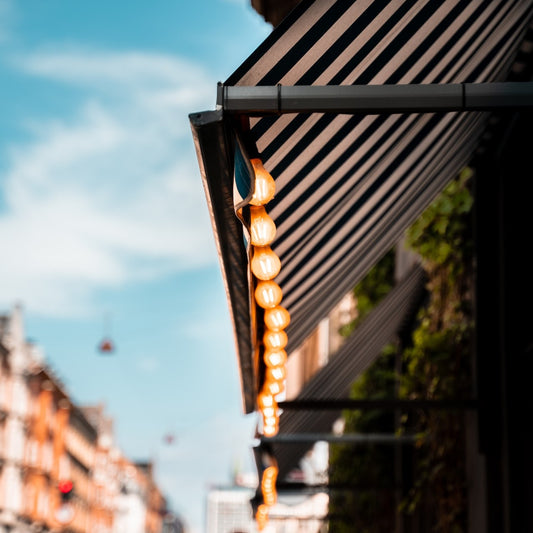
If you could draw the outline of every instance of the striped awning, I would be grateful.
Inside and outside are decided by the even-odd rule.
[[[392,246],[451,179],[467,164],[479,143],[489,114],[484,112],[464,112],[369,114],[299,113],[264,116],[231,116],[222,110],[190,117],[222,262],[238,347],[245,410],[253,411],[256,382],[254,314],[248,278],[247,256],[241,229],[228,219],[235,214],[228,179],[233,178],[233,169],[220,174],[219,164],[233,165],[235,135],[245,150],[259,156],[276,181],[276,195],[267,208],[278,229],[272,249],[281,258],[282,270],[276,279],[283,292],[283,303],[292,317],[287,331],[289,356],[312,332],[319,322]],[[222,85],[227,86],[314,86],[478,83],[507,81],[532,19],[532,0],[460,1],[433,2],[429,0],[380,2],[368,0],[319,0],[302,2]],[[209,128],[216,128],[208,141],[205,134]]]

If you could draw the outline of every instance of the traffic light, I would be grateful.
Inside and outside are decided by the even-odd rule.
[[[66,502],[70,501],[71,498],[73,493],[73,484],[71,480],[63,480],[59,481],[58,486],[60,493],[62,502]]]

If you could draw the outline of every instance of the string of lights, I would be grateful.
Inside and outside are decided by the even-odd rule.
[[[255,280],[254,298],[257,305],[263,309],[264,331],[262,339],[263,359],[265,366],[265,373],[262,387],[257,398],[257,405],[261,418],[261,431],[265,437],[272,437],[278,434],[280,410],[277,399],[285,390],[287,354],[285,350],[288,340],[285,330],[290,322],[290,314],[281,304],[283,296],[282,289],[274,280],[281,270],[281,262],[270,246],[275,239],[276,229],[275,223],[268,214],[265,207],[275,195],[275,181],[264,167],[260,159],[254,157],[251,161],[254,172],[254,191],[250,202],[250,240],[253,250],[250,267]],[[277,466],[271,465],[264,470],[261,481],[261,490],[264,503],[258,506],[255,517],[259,531],[263,530],[268,521],[269,509],[277,502],[276,481],[278,471]]]

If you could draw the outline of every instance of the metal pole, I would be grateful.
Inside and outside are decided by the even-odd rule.
[[[290,434],[281,434],[271,437],[261,437],[261,443],[267,443],[278,444],[285,443],[290,444],[323,441],[337,443],[376,444],[415,443],[416,437],[412,435],[376,434],[344,434],[340,435],[321,433],[292,433]]]
[[[420,409],[427,410],[470,410],[477,409],[477,401],[472,399],[470,400],[409,400],[391,399],[369,400],[337,399],[299,399],[288,401],[282,401],[277,405],[284,410],[333,410],[350,409],[355,410],[384,409],[416,410]]]
[[[495,82],[490,83],[414,84],[386,85],[299,86],[218,86],[217,105],[226,112],[260,116],[272,114],[295,113],[315,113],[376,114],[422,112],[477,111],[521,109],[533,109],[533,82]]]

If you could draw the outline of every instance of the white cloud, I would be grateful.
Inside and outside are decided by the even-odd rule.
[[[15,58],[14,64],[29,73],[84,86],[90,85],[105,89],[107,83],[114,82],[114,86],[106,89],[115,89],[128,85],[132,89],[144,87],[152,87],[159,88],[170,85],[179,89],[190,84],[206,81],[206,75],[201,67],[180,57],[136,51],[126,52],[103,52],[80,48],[56,48],[52,46],[29,55],[20,55]]]
[[[137,53],[111,54],[82,51],[47,51],[17,58],[16,67],[29,74],[80,86],[83,97],[76,115],[29,123],[31,139],[10,149],[8,170],[2,178],[5,209],[0,215],[0,246],[4,252],[0,267],[0,292],[3,306],[21,299],[29,309],[40,313],[69,315],[87,310],[93,290],[169,273],[216,261],[206,203],[193,146],[188,117],[189,112],[215,107],[207,104],[207,96],[215,93],[216,84],[196,66],[174,57]]]

